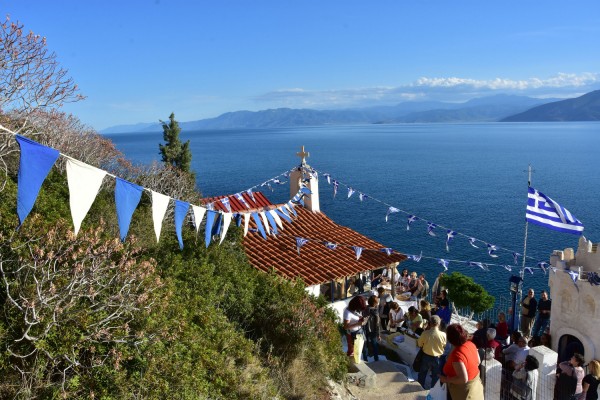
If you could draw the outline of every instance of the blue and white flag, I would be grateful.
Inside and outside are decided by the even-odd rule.
[[[489,271],[489,269],[486,264],[479,262],[472,262],[472,261],[468,263],[470,267],[471,266],[475,266],[480,268],[485,271]]]
[[[431,236],[436,236],[435,232],[432,231],[438,226],[434,223],[428,222],[427,225],[428,225],[427,234],[429,234]]]
[[[487,244],[488,253],[490,257],[497,258],[498,256],[498,255],[494,253],[498,250],[497,246],[492,244]]]
[[[247,202],[244,198],[242,194],[240,193],[236,193],[235,195],[236,199],[240,201],[246,208],[250,208],[249,204]]]
[[[422,258],[423,253],[421,251],[420,255],[407,255],[407,258],[416,262],[420,262],[420,261]]]
[[[399,212],[400,210],[394,207],[390,206],[387,211],[385,218],[385,221],[388,222],[388,218],[390,214]]]
[[[271,181],[275,184],[281,185],[287,183],[284,181],[282,181],[276,178]]]
[[[348,194],[347,198],[349,199],[355,192],[355,190],[353,188],[349,187],[348,188]]]
[[[325,244],[325,248],[326,247],[329,249],[333,250],[337,249],[338,245],[335,243],[330,242],[326,242]]]
[[[296,237],[296,241],[297,249],[298,254],[300,254],[300,248],[308,242],[308,240],[300,237]]]
[[[600,275],[596,272],[588,272],[587,277],[587,279],[591,286],[596,286],[600,285]]]
[[[351,246],[353,250],[354,250],[356,255],[356,258],[358,261],[362,253],[363,249],[362,247],[356,246]]]
[[[524,270],[528,272],[532,275],[534,274],[534,273],[531,267],[525,267],[525,269]]]
[[[444,271],[448,271],[448,269],[449,261],[444,259],[439,259],[438,262],[438,264],[442,265],[442,266],[444,269]]]
[[[457,232],[451,230],[447,230],[446,251],[447,249],[448,253],[450,251],[449,248],[450,241],[456,236]]]
[[[326,173],[323,173],[323,176],[325,176],[327,180],[327,183],[330,184],[331,184],[331,178],[330,174]]]
[[[410,225],[414,222],[419,219],[417,216],[413,215],[409,215],[407,220],[407,224],[406,229],[407,227],[407,231],[410,230]]]
[[[384,248],[380,249],[381,252],[385,252],[389,257],[392,254],[393,250],[392,248]]]
[[[367,199],[369,198],[369,196],[363,193],[359,192],[359,200],[362,202]]]
[[[337,180],[333,180],[333,195],[334,199],[336,197],[339,184]]]
[[[304,186],[302,186],[299,190],[299,192],[305,195],[311,195],[312,193],[312,192],[308,187]]]
[[[512,253],[514,262],[513,264],[516,265],[518,265],[518,259],[520,255],[521,257],[521,254],[514,252]]]
[[[513,271],[512,270],[512,267],[509,265],[503,265],[504,268],[509,272]]]
[[[469,243],[472,247],[476,248],[480,248],[474,243],[479,240],[473,237],[470,237],[469,239]]]
[[[542,261],[543,262],[539,262],[537,265],[544,273],[545,275],[547,270],[548,264],[546,262]]]
[[[584,229],[583,224],[578,220],[566,209],[547,196],[533,188],[529,186],[528,191],[528,200],[526,214],[526,220],[532,223],[562,232],[581,235]]]
[[[227,211],[227,212],[231,213],[232,211],[230,204],[230,201],[228,197],[225,197],[220,200],[220,201],[225,207]]]
[[[551,267],[552,272],[555,274],[556,274],[557,268],[553,267]]]
[[[207,210],[214,211],[214,205],[213,203],[209,203],[205,205]]]
[[[253,189],[249,189],[245,192],[249,195],[253,202],[256,202],[253,191],[251,190]]]
[[[576,285],[577,281],[579,278],[579,274],[575,271],[569,270],[565,270],[566,273],[569,274],[574,284]]]

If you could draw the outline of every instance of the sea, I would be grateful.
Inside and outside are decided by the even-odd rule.
[[[181,139],[190,141],[193,169],[196,173],[198,188],[205,197],[236,193],[251,188],[261,191],[275,203],[288,201],[290,194],[288,183],[269,187],[259,185],[275,177],[287,182],[281,174],[300,164],[298,154],[303,146],[308,153],[307,163],[320,173],[319,188],[321,210],[338,223],[349,227],[393,249],[406,254],[424,255],[420,262],[406,261],[399,267],[425,274],[431,285],[443,268],[438,260],[449,260],[448,272],[457,271],[470,276],[496,297],[509,298],[509,278],[520,271],[522,258],[515,264],[512,252],[523,254],[525,242],[528,169],[532,167],[531,186],[563,205],[585,225],[584,236],[595,242],[600,241],[600,123],[590,122],[547,123],[501,123],[369,125],[191,131],[181,133]],[[540,290],[548,288],[548,271],[544,272],[537,266],[539,262],[548,262],[553,249],[577,248],[579,236],[555,231],[529,224],[527,232],[526,266],[533,268],[524,275],[524,286]],[[157,145],[163,142],[162,133],[106,134],[126,156],[136,163],[149,163],[160,158]],[[336,197],[323,172],[340,183]],[[458,232],[446,250],[446,233],[448,229]],[[407,215],[416,215],[419,219],[407,230]],[[496,257],[489,256],[486,244],[497,246]],[[427,222],[436,224],[433,237],[427,233]],[[401,211],[390,214],[386,223],[386,214],[390,205]],[[369,198],[361,202],[358,193],[365,193]],[[348,186],[357,192],[348,199]],[[475,248],[468,242],[471,237],[477,239]]]

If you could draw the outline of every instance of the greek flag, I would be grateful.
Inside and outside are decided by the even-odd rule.
[[[333,197],[335,198],[337,193],[338,187],[339,184],[337,180],[333,180]]]
[[[509,272],[513,271],[512,270],[512,267],[509,265],[503,265],[504,268]]]
[[[325,245],[328,249],[335,250],[337,248],[337,244],[330,242],[326,242]]]
[[[381,252],[385,252],[389,257],[392,254],[393,250],[392,248],[384,248],[380,249]]]
[[[451,230],[447,230],[446,251],[447,249],[448,253],[450,251],[449,248],[450,241],[456,236],[457,232]]]
[[[414,215],[409,215],[407,221],[407,232],[410,228],[410,226],[414,221],[418,220],[418,217]]]
[[[420,254],[421,255],[407,255],[407,258],[416,262],[420,262],[420,259],[421,261],[423,255],[422,250]]]
[[[519,253],[514,252],[512,253],[514,261],[514,265],[518,265],[518,259],[520,255]]]
[[[442,265],[442,266],[444,269],[444,271],[448,271],[448,269],[449,261],[444,259],[438,259],[438,264]]]
[[[369,196],[363,193],[359,192],[359,198],[361,202],[367,199],[368,197]]]
[[[246,201],[241,193],[236,193],[235,195],[236,199],[238,199],[246,208],[250,208],[249,204]]]
[[[300,237],[296,237],[295,240],[296,238],[297,251],[299,255],[300,253],[300,248],[308,242],[308,240]]]
[[[537,265],[544,273],[545,275],[547,270],[548,265],[547,263],[542,261],[543,262],[539,262]]]
[[[431,236],[436,236],[435,232],[432,231],[438,226],[434,223],[430,223],[429,221],[428,226],[428,228],[427,233]]]
[[[355,190],[353,188],[349,187],[348,188],[348,197],[346,198],[350,198],[355,192]]]
[[[477,240],[477,239],[473,237],[470,237],[469,239],[469,243],[472,247],[476,248],[480,248],[475,244]]]
[[[525,267],[525,271],[526,271],[533,275],[534,273],[531,267]]]
[[[351,246],[353,250],[354,250],[356,255],[356,258],[358,261],[362,253],[363,249],[362,247],[356,246]]]
[[[394,207],[390,206],[388,209],[388,210],[385,217],[385,221],[388,222],[388,218],[390,214],[394,213],[398,213],[400,210]]]
[[[230,204],[230,201],[228,197],[225,197],[220,200],[221,202],[225,207],[230,214],[232,211]]]
[[[498,249],[496,245],[491,244],[487,244],[488,253],[490,257],[496,258],[499,256],[496,254],[495,253],[497,250]]]
[[[578,220],[566,209],[547,196],[533,188],[529,186],[528,191],[528,201],[526,213],[526,220],[531,223],[546,227],[557,231],[579,235],[581,235],[584,228],[583,224]]]
[[[325,176],[327,180],[327,183],[330,184],[331,184],[331,178],[330,174],[326,173],[324,173],[323,176]]]

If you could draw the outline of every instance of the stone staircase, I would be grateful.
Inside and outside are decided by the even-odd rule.
[[[400,400],[423,400],[426,398],[428,391],[423,389],[417,381],[411,382],[401,371],[398,367],[398,364],[390,361],[379,361],[370,363],[352,364],[351,367],[347,389],[356,399],[363,400],[387,400],[391,399]]]

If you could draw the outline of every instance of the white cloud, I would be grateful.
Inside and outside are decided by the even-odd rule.
[[[554,76],[546,78],[539,78],[535,77],[521,80],[517,80],[499,77],[487,80],[455,77],[422,77],[409,84],[393,87],[378,87],[334,90],[314,91],[298,88],[277,90],[257,96],[253,100],[263,105],[267,103],[271,106],[300,108],[304,107],[321,108],[333,108],[393,104],[405,101],[419,100],[464,101],[472,98],[492,95],[502,93],[544,98],[553,97],[565,98],[572,97],[600,88],[600,73],[584,73],[578,74],[560,73]]]

